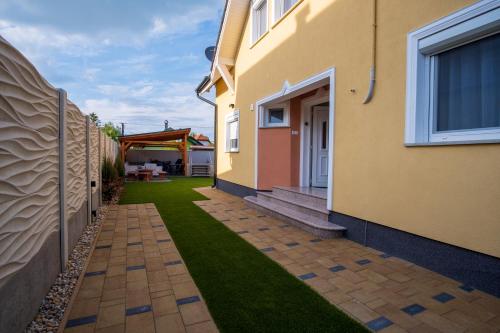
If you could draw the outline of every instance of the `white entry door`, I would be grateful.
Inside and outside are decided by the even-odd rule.
[[[329,149],[328,145],[329,141],[328,135],[329,131],[329,106],[315,106],[312,111],[313,123],[312,146],[312,186],[317,187],[328,187],[328,153]]]

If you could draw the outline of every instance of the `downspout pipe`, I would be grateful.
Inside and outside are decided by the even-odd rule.
[[[368,94],[362,104],[366,104],[370,102],[373,98],[376,79],[376,40],[377,18],[377,0],[373,0],[373,22],[372,53],[372,63],[370,69],[370,81],[369,85]]]
[[[210,80],[210,76],[205,76],[201,83],[198,86],[195,91],[196,93],[197,98],[206,103],[214,107],[214,162],[213,160],[214,166],[213,183],[212,187],[215,188],[217,184],[217,150],[218,152],[217,145],[217,104],[209,100],[202,96],[201,97],[201,92],[203,88]]]

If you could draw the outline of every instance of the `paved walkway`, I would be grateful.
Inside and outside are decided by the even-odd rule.
[[[65,332],[214,332],[218,331],[197,288],[187,270],[162,220],[153,204],[125,205],[112,207],[105,220],[89,265],[86,271],[84,279],[70,313]]]
[[[407,262],[345,239],[321,240],[299,229],[247,207],[241,199],[217,190],[203,188],[198,191],[212,200],[195,202],[199,206],[257,248],[309,285],[325,298],[375,331],[386,332],[500,332],[500,299],[496,298],[438,274]]]

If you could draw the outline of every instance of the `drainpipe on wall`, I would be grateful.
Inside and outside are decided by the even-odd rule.
[[[206,84],[210,81],[210,77],[209,76],[205,76],[201,83],[198,86],[195,91],[196,93],[197,98],[204,102],[209,104],[214,107],[214,162],[214,166],[213,183],[212,187],[216,187],[217,183],[217,150],[218,152],[217,145],[217,104],[201,96],[201,91]]]
[[[370,70],[370,80],[368,94],[362,104],[367,104],[372,100],[374,92],[376,77],[376,40],[377,18],[377,0],[373,0],[373,26],[372,49],[372,64]]]

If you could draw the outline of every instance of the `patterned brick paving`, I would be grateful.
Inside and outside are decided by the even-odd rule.
[[[299,229],[247,207],[241,199],[217,190],[205,188],[198,190],[212,200],[195,202],[199,206],[236,233],[314,289],[325,298],[361,322],[374,331],[384,332],[500,332],[500,299],[492,296],[403,260],[344,239],[321,240]]]
[[[200,293],[188,272],[181,257],[153,203],[141,205],[124,205],[112,207],[104,223],[84,278],[70,313],[65,332],[218,332]]]

